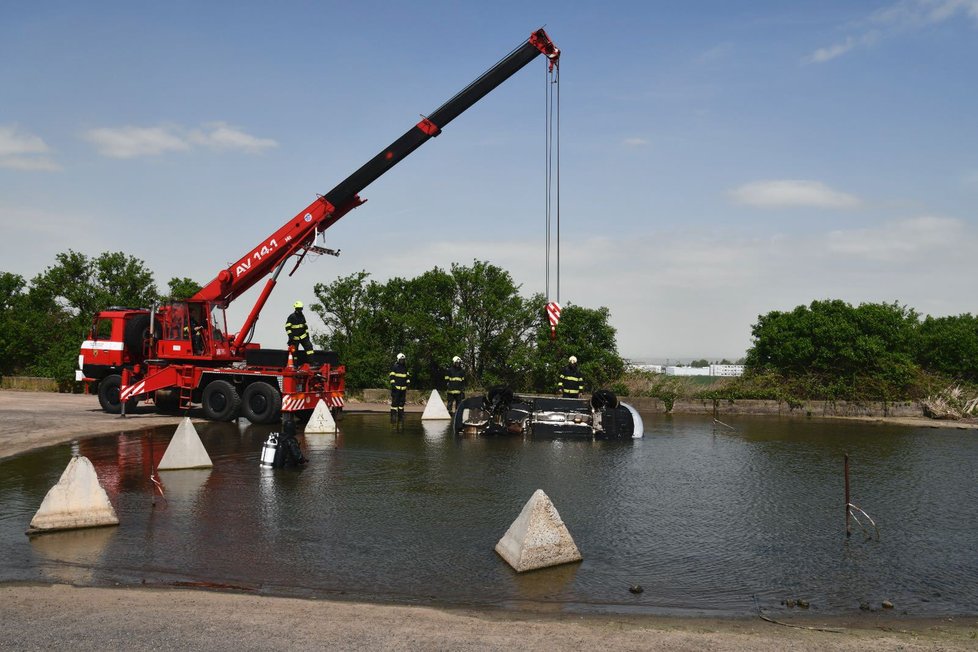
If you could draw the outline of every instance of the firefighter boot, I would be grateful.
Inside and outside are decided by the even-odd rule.
[[[392,408],[390,411],[390,422],[393,424],[397,422],[397,412],[396,408]]]
[[[402,407],[398,409],[397,414],[398,421],[403,421],[404,419],[405,412],[403,407]]]

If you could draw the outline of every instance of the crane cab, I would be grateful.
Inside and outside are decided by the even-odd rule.
[[[228,333],[224,307],[220,303],[204,301],[177,301],[160,307],[156,314],[158,328],[155,358],[162,360],[211,360],[225,362],[236,361],[242,359],[232,354],[230,343],[232,339]]]

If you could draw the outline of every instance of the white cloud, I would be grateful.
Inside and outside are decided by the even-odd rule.
[[[259,152],[279,145],[275,140],[255,137],[223,122],[217,122],[205,125],[207,130],[196,130],[190,133],[189,140],[195,144],[215,149],[224,149],[239,150],[249,152]]]
[[[804,207],[811,207],[835,209],[853,208],[860,204],[859,199],[852,195],[835,190],[818,181],[798,180],[765,180],[746,184],[730,192],[731,198],[738,203],[765,208]]]
[[[803,59],[808,63],[822,63],[832,60],[857,48],[872,46],[880,40],[945,22],[961,16],[970,17],[978,27],[978,0],[901,0],[874,12],[853,26],[857,34],[848,36],[843,42],[817,49]]]
[[[817,49],[806,60],[813,63],[822,63],[838,57],[851,50],[856,44],[855,40],[850,36],[843,43],[839,43],[831,46]]]
[[[28,171],[53,171],[61,169],[60,165],[46,155],[49,151],[49,147],[40,137],[25,131],[13,125],[0,126],[0,167]]]
[[[970,16],[978,22],[978,0],[901,0],[891,5],[880,9],[870,15],[867,22],[886,27],[894,31],[904,31],[921,28],[926,26],[943,22],[960,15]]]
[[[140,127],[130,126],[111,128],[97,128],[86,131],[82,137],[96,146],[100,154],[108,157],[125,159],[160,155],[168,152],[189,150],[197,146],[215,150],[233,150],[253,153],[277,146],[277,142],[271,139],[258,138],[223,122],[208,123],[201,129],[188,130],[176,125],[164,125],[152,127]]]
[[[882,227],[831,231],[826,240],[828,252],[872,261],[907,262],[941,252],[954,251],[967,235],[964,222],[957,219],[935,216],[921,216],[887,223]]]
[[[41,156],[37,157],[13,156],[0,157],[0,167],[25,171],[57,171],[62,169],[61,165],[49,158]]]
[[[646,139],[638,137],[631,137],[623,139],[623,144],[630,147],[638,147],[648,145],[649,141]]]
[[[153,127],[141,127],[128,126],[115,128],[98,128],[87,130],[82,137],[95,145],[100,154],[112,158],[124,159],[157,155],[171,151],[187,150],[190,146],[183,137],[175,133],[175,128],[167,126]]]

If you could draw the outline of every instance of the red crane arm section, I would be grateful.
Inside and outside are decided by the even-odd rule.
[[[240,259],[223,270],[192,298],[198,300],[215,301],[226,305],[252,287],[268,274],[283,260],[305,246],[313,244],[316,233],[325,229],[364,201],[356,196],[346,205],[338,209],[321,197],[317,199]]]
[[[219,272],[216,278],[199,291],[192,299],[217,302],[225,306],[259,282],[289,256],[314,243],[315,235],[329,227],[349,211],[363,203],[357,194],[432,137],[437,136],[446,125],[536,57],[543,54],[552,66],[559,60],[560,52],[543,29],[538,29],[518,47],[475,80],[328,192],[319,198],[236,262]]]

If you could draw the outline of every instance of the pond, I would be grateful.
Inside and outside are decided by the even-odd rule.
[[[978,520],[978,435],[975,431],[901,427],[827,420],[729,417],[729,428],[699,416],[645,415],[645,438],[624,443],[455,437],[444,422],[433,426],[411,414],[401,429],[392,428],[385,414],[347,414],[338,434],[299,437],[310,463],[302,469],[260,469],[259,454],[270,427],[215,423],[196,425],[215,466],[208,470],[159,472],[163,496],[149,478],[175,427],[95,438],[35,451],[0,461],[0,581],[70,582],[89,585],[194,585],[231,587],[263,594],[389,602],[616,613],[750,615],[758,605],[769,613],[785,612],[785,599],[808,600],[811,613],[846,614],[889,599],[900,613],[925,616],[978,614],[978,555],[974,554]],[[120,526],[28,537],[23,534],[49,488],[55,484],[74,451],[91,459],[118,514]],[[579,563],[517,575],[493,550],[536,488],[547,492],[585,559]],[[852,498],[880,527],[845,537],[843,455],[850,454]]]

